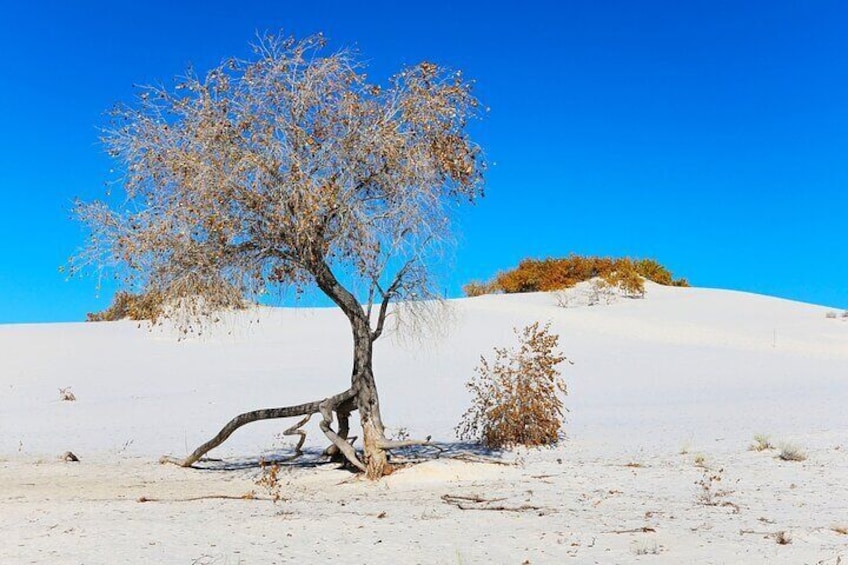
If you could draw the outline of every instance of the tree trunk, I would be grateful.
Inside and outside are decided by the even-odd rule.
[[[342,309],[351,324],[354,349],[351,388],[355,394],[355,399],[363,432],[364,462],[368,479],[378,479],[391,472],[386,453],[382,445],[386,443],[385,432],[381,417],[379,398],[372,367],[373,349],[373,338],[369,320],[356,298],[339,283],[327,265],[322,262],[316,270],[316,281],[320,289]]]

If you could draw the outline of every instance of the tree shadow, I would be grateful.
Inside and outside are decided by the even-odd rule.
[[[214,458],[203,458],[196,462],[191,468],[202,471],[241,471],[260,468],[270,465],[276,465],[282,468],[303,469],[312,469],[327,466],[334,466],[341,470],[350,470],[353,474],[357,470],[349,465],[325,454],[323,448],[305,448],[299,456],[293,449],[270,450],[260,455],[238,456],[224,459]],[[440,459],[455,459],[476,462],[488,462],[502,464],[510,464],[504,457],[505,452],[485,447],[479,444],[468,442],[434,442],[389,450],[389,461],[404,465],[417,464]]]

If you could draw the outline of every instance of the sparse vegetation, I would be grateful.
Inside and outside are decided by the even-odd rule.
[[[626,296],[639,297],[644,294],[644,279],[664,285],[688,286],[686,279],[673,279],[670,271],[653,259],[639,259],[599,257],[585,257],[572,254],[566,258],[550,258],[542,260],[525,259],[514,269],[500,273],[491,282],[473,282],[463,287],[467,297],[496,292],[511,293],[546,291],[554,291],[572,287],[577,283],[600,278],[612,287],[621,290]]]
[[[751,451],[761,452],[774,449],[775,447],[772,443],[770,437],[764,434],[756,434],[753,439],[753,443],[747,448]]]
[[[71,387],[67,387],[63,388],[59,388],[60,401],[76,401],[77,399],[75,395],[71,390]]]
[[[118,291],[113,298],[111,305],[101,312],[87,313],[86,322],[109,322],[127,319],[134,320],[155,320],[162,312],[162,298],[159,293],[153,291],[136,294],[124,291]]]
[[[647,555],[658,555],[660,551],[658,544],[654,542],[649,543],[644,542],[636,544],[633,548],[633,553],[638,556]]]
[[[277,463],[268,464],[263,461],[261,464],[261,472],[259,476],[255,481],[256,485],[265,489],[275,504],[282,499],[282,488],[279,477],[280,467]]]
[[[567,389],[557,366],[567,359],[557,349],[559,336],[551,333],[549,323],[541,328],[538,321],[515,333],[519,340],[519,348],[495,348],[495,359],[491,363],[482,355],[480,364],[475,370],[476,374],[466,386],[472,394],[472,404],[456,429],[459,439],[478,441],[490,448],[512,447],[516,445],[535,446],[555,444],[558,440],[563,418],[563,396],[567,395]]]
[[[472,281],[462,287],[463,293],[468,297],[474,297],[483,295],[496,293],[498,290],[496,285],[491,282],[486,282]]]
[[[774,539],[778,545],[788,545],[792,543],[793,539],[791,533],[787,531],[778,531],[773,534]]]
[[[181,314],[195,317],[199,312],[209,310],[243,309],[247,304],[242,294],[235,286],[221,280],[205,280],[201,277],[188,275],[184,277],[174,285],[169,294],[155,290],[148,290],[137,294],[124,291],[117,291],[109,307],[101,312],[87,313],[87,322],[102,322],[117,321],[126,319],[138,321],[155,321],[177,310],[182,310]]]
[[[797,462],[805,461],[807,457],[806,453],[799,447],[789,443],[781,444],[777,458],[784,461]]]
[[[719,488],[724,478],[724,469],[721,468],[715,471],[705,468],[702,478],[694,483],[699,487],[696,499],[698,503],[707,506],[717,506],[726,505],[723,499],[733,493],[733,491]]]

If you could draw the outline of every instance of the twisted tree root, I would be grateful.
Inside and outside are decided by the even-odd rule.
[[[356,393],[353,388],[343,392],[324,399],[287,407],[261,409],[240,414],[231,420],[211,439],[200,446],[188,456],[182,459],[169,456],[162,456],[159,461],[163,463],[170,463],[183,467],[190,467],[210,451],[223,443],[239,428],[250,423],[263,420],[284,418],[300,416],[307,416],[297,424],[286,430],[285,435],[302,435],[296,448],[299,456],[306,435],[301,428],[314,413],[321,413],[323,418],[320,427],[325,434],[349,461],[363,472],[365,468],[358,458],[352,446],[332,430],[332,411],[340,405],[354,398]]]

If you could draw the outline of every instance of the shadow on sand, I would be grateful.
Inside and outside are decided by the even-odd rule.
[[[324,454],[324,450],[319,448],[305,448],[299,455],[292,449],[269,450],[261,455],[253,456],[234,457],[225,459],[204,458],[194,464],[192,468],[205,471],[235,471],[251,469],[275,464],[281,467],[301,468],[306,469],[333,465],[340,469],[349,469],[352,473],[355,469]],[[433,442],[427,444],[390,450],[390,461],[399,465],[415,464],[438,459],[454,459],[477,462],[512,464],[512,462],[504,459],[504,452],[487,448],[475,443],[461,442]]]

